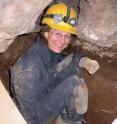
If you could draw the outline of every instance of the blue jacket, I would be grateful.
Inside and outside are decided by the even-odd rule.
[[[53,69],[53,65],[56,65],[57,62],[61,60],[61,55],[56,55],[54,60],[51,60],[50,54],[52,57],[52,55],[50,52],[50,51],[45,43],[39,41],[35,41],[32,46],[15,64],[11,69],[11,88],[12,88],[16,98],[18,102],[19,108],[22,114],[26,120],[29,124],[39,124],[39,118],[37,114],[38,110],[37,107],[41,98],[45,96],[44,95],[47,91],[48,93],[48,87],[49,89],[51,82],[52,84],[52,79],[53,73],[55,70],[51,70],[51,68]]]

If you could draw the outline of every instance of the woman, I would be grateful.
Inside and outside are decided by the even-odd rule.
[[[86,86],[81,77],[80,73],[81,69],[80,67],[86,68],[91,74],[95,73],[98,68],[98,63],[86,57],[82,57],[81,55],[71,55],[73,60],[69,62],[68,65],[65,65],[67,59],[63,59],[62,51],[66,48],[71,44],[73,35],[77,35],[76,25],[77,23],[77,17],[76,13],[72,7],[69,7],[63,3],[59,3],[51,6],[48,9],[42,20],[42,28],[41,32],[43,37],[39,36],[32,46],[16,63],[11,69],[11,88],[14,94],[14,96],[17,101],[18,106],[20,111],[28,124],[47,124],[53,119],[61,114],[62,121],[69,121],[70,124],[74,124],[76,122],[81,123],[82,115],[86,112],[87,108],[87,91]],[[80,98],[80,101],[76,98],[78,94]],[[84,98],[81,97],[83,93]],[[90,69],[89,64],[92,67]],[[92,69],[95,66],[97,68]],[[62,110],[66,110],[65,112]],[[79,92],[82,91],[82,93]],[[87,65],[88,62],[88,66]],[[80,106],[79,103],[80,102]]]

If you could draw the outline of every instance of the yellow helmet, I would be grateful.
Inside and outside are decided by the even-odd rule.
[[[60,4],[55,4],[48,8],[48,9],[41,22],[42,24],[46,24],[52,28],[54,29],[61,30],[65,32],[71,33],[72,34],[76,34],[76,35],[78,34],[77,31],[76,27],[78,19],[77,21],[77,15],[74,9],[70,7],[63,3],[58,3]]]

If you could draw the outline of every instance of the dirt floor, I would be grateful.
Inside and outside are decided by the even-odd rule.
[[[99,62],[100,66],[100,68],[94,75],[90,75],[84,70],[83,69],[84,75],[84,77],[88,88],[89,94],[89,100],[88,111],[86,115],[87,122],[89,122],[86,124],[111,124],[113,120],[117,117],[117,60],[115,60],[104,58],[103,59],[98,56],[92,55],[90,53],[86,54],[93,59],[95,59]],[[4,70],[0,68],[0,77],[2,80],[4,84],[7,89],[9,88],[8,81],[9,83],[9,72],[4,67]],[[10,54],[9,50],[7,54]],[[3,66],[5,62],[5,60],[4,59]],[[11,62],[7,60],[9,63]],[[2,64],[1,67],[3,67]],[[13,53],[15,53],[14,51]],[[16,49],[16,46],[15,47]],[[21,50],[20,51],[21,53]]]

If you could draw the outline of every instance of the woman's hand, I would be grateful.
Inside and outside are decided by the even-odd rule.
[[[93,60],[87,57],[82,57],[79,62],[79,66],[86,69],[89,73],[90,74],[94,74],[100,67],[99,63],[95,60]]]

